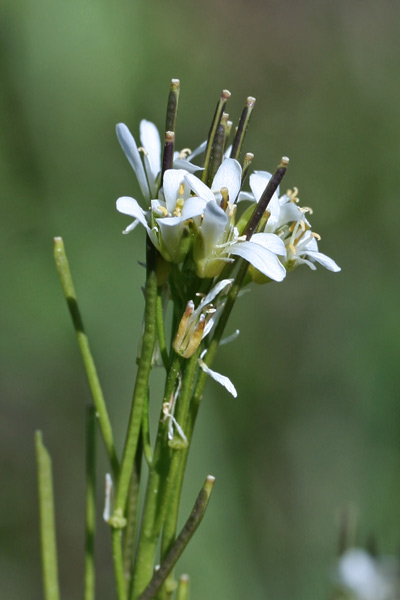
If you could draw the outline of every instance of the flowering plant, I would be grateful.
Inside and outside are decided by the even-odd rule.
[[[118,197],[116,210],[134,219],[123,232],[128,234],[140,224],[146,230],[146,270],[144,322],[131,410],[122,457],[117,457],[112,428],[80,314],[62,239],[55,237],[55,259],[78,338],[95,406],[89,411],[88,432],[85,591],[85,600],[94,598],[94,518],[95,421],[97,417],[109,459],[111,473],[107,474],[104,519],[111,528],[114,567],[118,600],[170,599],[177,587],[177,599],[184,600],[188,597],[188,578],[183,576],[175,583],[173,569],[205,514],[214,479],[209,475],[200,491],[188,520],[181,531],[177,532],[180,498],[191,440],[207,377],[211,377],[236,398],[236,390],[229,378],[214,371],[211,367],[219,345],[238,334],[223,339],[229,316],[240,291],[251,283],[282,282],[290,271],[303,264],[315,269],[317,263],[334,272],[341,270],[332,259],[318,251],[319,236],[313,232],[308,218],[312,209],[300,206],[296,187],[281,195],[279,187],[289,162],[284,156],[275,172],[256,171],[249,176],[253,155],[247,152],[241,160],[242,146],[256,99],[249,96],[230,144],[231,122],[225,109],[230,93],[224,89],[218,102],[207,139],[194,150],[175,151],[175,128],[180,85],[178,80],[172,80],[167,109],[165,136],[162,143],[155,125],[143,119],[140,124],[140,148],[126,125],[117,124],[118,139],[136,175],[142,197],[139,201],[129,196]],[[39,471],[43,573],[47,600],[58,599],[58,589],[50,461],[39,432],[36,440]],[[151,445],[149,424],[150,372],[156,363],[165,368],[165,390],[159,405],[160,415],[155,443]],[[140,486],[144,486],[141,465],[143,457],[148,467],[147,487],[140,518],[138,508]],[[172,317],[168,312],[169,302],[172,306]]]

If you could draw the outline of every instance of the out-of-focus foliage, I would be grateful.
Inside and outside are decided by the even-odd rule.
[[[299,186],[301,203],[314,207],[313,227],[324,236],[319,247],[343,268],[339,275],[299,268],[283,283],[255,288],[240,301],[231,325],[242,329],[239,340],[221,349],[216,368],[232,377],[240,395],[236,401],[209,382],[191,457],[191,478],[185,490],[187,512],[208,471],[218,478],[207,517],[180,567],[193,575],[193,598],[327,598],[330,566],[335,556],[339,513],[344,506],[356,505],[361,519],[360,543],[372,531],[387,554],[395,551],[400,541],[399,474],[400,399],[398,370],[400,337],[397,221],[399,217],[400,97],[398,30],[400,7],[397,2],[278,2],[254,0],[205,0],[198,2],[36,0],[2,3],[0,24],[1,132],[0,142],[2,291],[1,296],[1,520],[1,597],[41,599],[33,431],[40,427],[53,457],[63,600],[77,599],[82,590],[84,451],[84,408],[90,397],[53,262],[51,237],[63,235],[80,301],[114,424],[121,437],[127,420],[143,304],[141,293],[144,238],[140,230],[125,238],[120,233],[127,222],[114,210],[117,196],[138,194],[135,178],[115,139],[114,123],[124,120],[136,135],[140,118],[149,118],[162,128],[170,77],[180,77],[182,88],[177,130],[179,148],[201,142],[222,87],[232,91],[231,114],[237,117],[248,94],[258,98],[244,150],[256,153],[255,168],[273,170],[283,153],[292,159],[284,186]],[[109,531],[98,521],[99,599],[113,597],[114,584],[108,548]],[[99,488],[106,465],[104,456],[99,467]],[[159,398],[153,397],[156,415]]]

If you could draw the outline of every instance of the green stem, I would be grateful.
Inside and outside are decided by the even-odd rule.
[[[180,576],[178,584],[177,595],[177,600],[189,600],[189,582],[190,584],[189,576],[185,574],[184,574]]]
[[[85,513],[86,517],[85,522],[85,561],[84,584],[84,600],[94,600],[95,596],[95,571],[94,548],[96,513],[96,500],[95,496],[96,482],[96,414],[94,406],[89,406],[87,410],[86,451],[86,508]]]
[[[161,356],[165,369],[167,370],[169,365],[169,361],[168,352],[166,347],[166,343],[164,323],[163,313],[162,298],[162,287],[159,287],[157,297],[157,334],[160,351]]]
[[[124,574],[124,570],[122,550],[122,529],[111,528],[112,542],[112,550],[116,583],[117,596],[118,600],[127,600],[127,589],[126,582]]]
[[[177,527],[184,471],[184,467],[189,448],[190,441],[189,438],[186,447],[182,446],[182,441],[179,436],[168,443],[173,449],[168,475],[164,501],[166,509],[162,540],[161,558],[162,560],[166,557],[172,546],[175,539]],[[201,350],[200,349],[186,362],[183,379],[181,392],[178,399],[175,414],[178,423],[183,425],[186,422],[193,390],[194,381],[197,370],[197,361]],[[164,586],[166,598],[170,596],[168,590],[174,587],[173,573],[171,572]]]
[[[165,508],[163,489],[168,475],[170,451],[167,434],[168,424],[163,418],[162,410],[160,420],[147,488],[142,520],[142,524],[137,551],[131,596],[132,600],[136,599],[143,591],[152,577],[158,540],[165,515]],[[165,389],[163,403],[168,402],[173,394],[183,358],[174,353],[170,369],[168,373]]]
[[[41,431],[37,431],[35,435],[36,454],[38,473],[38,484],[40,523],[41,551],[44,592],[45,600],[59,600],[60,596],[58,578],[56,539],[54,503],[52,477],[51,459],[49,454],[43,443]]]
[[[209,181],[210,177],[209,169],[211,164],[212,152],[215,138],[217,130],[221,120],[227,100],[229,99],[231,94],[228,90],[223,90],[223,91],[217,105],[207,140],[207,144],[205,154],[204,165],[204,169],[202,175],[202,181],[208,185],[212,182]]]
[[[115,479],[118,475],[119,469],[119,463],[117,458],[111,425],[94,361],[91,353],[88,339],[85,333],[71,274],[67,257],[65,250],[63,241],[61,237],[56,237],[54,240],[54,256],[63,291],[68,305],[77,337],[89,385],[96,410],[102,435],[107,451]]]
[[[162,551],[162,558],[166,556],[175,538],[179,508],[181,491],[181,487],[179,479],[179,468],[181,461],[182,451],[186,448],[182,448],[182,439],[177,439],[176,447],[173,451],[168,477],[165,501],[167,508],[166,517],[163,530]],[[193,390],[194,381],[197,369],[197,362],[200,351],[200,349],[186,362],[181,391],[177,403],[175,414],[176,421],[183,427],[186,422]],[[173,449],[175,439],[168,443]]]
[[[135,459],[134,466],[131,477],[127,506],[127,524],[124,532],[123,547],[124,576],[128,586],[130,583],[134,548],[134,544],[137,526],[137,520],[139,501],[139,491],[142,457],[142,451],[138,448]]]
[[[204,516],[215,480],[213,476],[208,476],[197,498],[191,513],[188,519],[165,559],[142,594],[140,595],[138,600],[151,600],[160,588],[184,551],[201,522]]]
[[[111,527],[123,527],[127,524],[124,515],[132,470],[139,438],[142,420],[143,405],[148,396],[148,382],[151,369],[152,356],[156,338],[157,281],[155,267],[155,249],[147,238],[147,274],[145,294],[145,321],[141,352],[139,360],[128,428],[121,465],[115,501],[114,513],[110,520]]]

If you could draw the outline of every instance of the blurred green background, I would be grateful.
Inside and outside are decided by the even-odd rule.
[[[52,236],[63,235],[84,317],[121,448],[135,372],[135,354],[141,326],[143,273],[136,261],[144,257],[144,235],[139,229],[127,237],[120,235],[128,220],[114,211],[117,196],[139,194],[136,180],[115,138],[114,124],[124,120],[137,136],[140,118],[152,120],[162,129],[170,78],[182,79],[177,146],[193,146],[204,139],[220,91],[226,87],[233,93],[228,109],[236,122],[247,94],[258,98],[245,149],[256,153],[255,168],[272,170],[284,153],[292,162],[283,187],[299,186],[301,203],[314,207],[313,229],[322,234],[321,249],[343,267],[340,274],[298,268],[283,284],[255,288],[239,302],[230,325],[241,330],[240,340],[220,350],[216,368],[232,378],[240,395],[235,401],[211,381],[208,385],[191,458],[182,519],[186,515],[207,473],[218,478],[206,518],[178,570],[192,573],[193,599],[327,599],[331,566],[336,552],[340,511],[353,506],[359,515],[361,543],[372,532],[385,553],[395,553],[400,541],[399,279],[398,264],[400,245],[396,224],[399,218],[400,108],[399,3],[393,0],[276,2],[258,0],[148,1],[3,0],[0,9],[0,119],[2,291],[1,296],[1,521],[0,596],[9,600],[42,598],[33,434],[40,427],[53,457],[61,581],[64,600],[81,597],[83,552],[84,410],[90,396],[52,257]],[[98,519],[98,599],[115,596],[107,527]],[[103,455],[99,467],[99,489],[101,493],[106,465]]]

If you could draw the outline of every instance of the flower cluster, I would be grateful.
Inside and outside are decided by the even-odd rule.
[[[244,175],[243,168],[237,159],[230,156],[232,145],[221,157],[221,162],[210,183],[206,182],[197,173],[204,175],[204,168],[193,164],[192,160],[204,152],[207,146],[206,141],[191,153],[188,149],[174,153],[172,167],[162,173],[161,142],[157,129],[153,123],[142,119],[140,126],[140,137],[141,145],[140,149],[125,124],[117,124],[117,135],[123,149],[135,172],[146,204],[144,209],[135,198],[124,196],[117,200],[117,210],[134,218],[134,222],[125,229],[124,233],[131,232],[139,222],[146,230],[153,244],[168,263],[182,264],[189,254],[193,257],[198,278],[213,278],[219,276],[226,264],[233,261],[235,256],[240,256],[250,263],[252,279],[257,282],[274,280],[280,283],[288,272],[303,263],[314,269],[317,262],[333,272],[341,270],[336,263],[318,250],[319,236],[311,230],[311,226],[306,216],[312,210],[298,206],[297,188],[279,197],[279,187],[269,202],[258,231],[248,240],[243,234],[246,223],[243,217],[250,214],[248,209],[236,223],[238,204],[247,201],[252,203],[250,210],[259,202],[272,175],[266,171],[255,171],[249,178],[251,192],[241,192]]]
[[[223,90],[206,140],[193,151],[186,148],[179,152],[175,151],[175,123],[179,93],[179,81],[173,79],[168,104],[166,130],[163,146],[156,125],[146,120],[140,122],[140,148],[125,123],[116,126],[118,139],[136,175],[143,197],[141,202],[127,195],[117,199],[117,210],[135,219],[123,232],[130,233],[139,223],[144,227],[151,242],[157,250],[158,286],[169,281],[168,289],[173,301],[176,326],[171,338],[172,349],[180,357],[189,358],[201,347],[197,363],[205,372],[236,396],[236,390],[227,378],[211,370],[206,356],[209,340],[204,339],[217,324],[226,303],[228,292],[232,285],[235,258],[239,258],[243,268],[236,290],[251,281],[258,283],[281,282],[289,271],[304,263],[314,270],[317,262],[333,272],[341,270],[332,259],[318,251],[319,236],[312,231],[308,216],[312,213],[311,209],[299,205],[296,187],[280,196],[279,184],[286,171],[288,159],[283,158],[276,172],[256,171],[249,176],[250,191],[243,190],[254,155],[248,153],[240,163],[241,150],[255,99],[248,98],[231,144],[229,138],[232,125],[224,111],[230,93]],[[168,414],[172,428],[171,410]]]

